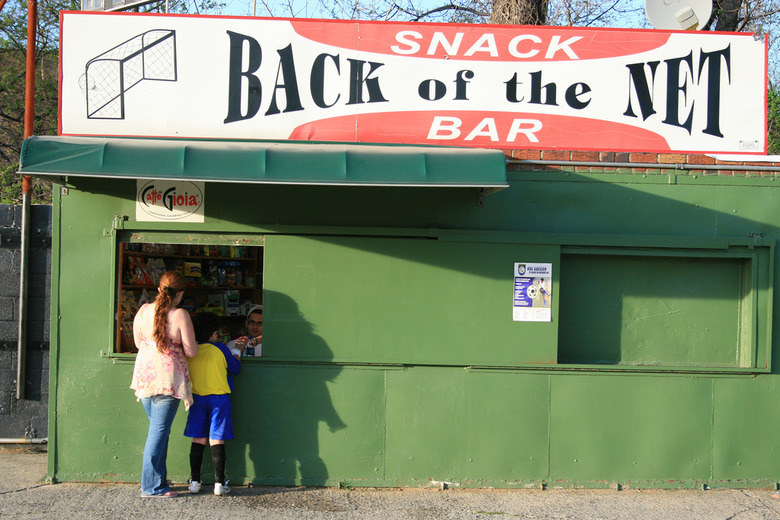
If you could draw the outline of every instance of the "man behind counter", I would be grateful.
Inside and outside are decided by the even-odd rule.
[[[227,345],[230,350],[235,354],[235,350],[240,351],[240,347],[245,346],[250,349],[254,342],[254,356],[258,357],[262,355],[262,343],[263,309],[263,305],[255,305],[248,311],[245,323],[248,334],[230,341]],[[244,353],[247,354],[245,349]]]

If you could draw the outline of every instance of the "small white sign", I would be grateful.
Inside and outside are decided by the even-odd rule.
[[[143,222],[159,221],[172,222],[193,222],[200,223],[204,222],[204,183],[172,180],[157,180],[139,179],[137,183],[136,208],[136,221]]]
[[[551,322],[552,293],[552,263],[544,263],[516,262],[514,268],[513,321]]]

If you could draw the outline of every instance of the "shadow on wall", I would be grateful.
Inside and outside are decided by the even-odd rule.
[[[236,207],[264,208],[250,215],[236,214],[241,224],[262,226],[275,221],[289,225],[346,226],[408,228],[412,230],[434,229],[434,233],[444,233],[448,230],[474,230],[479,232],[594,234],[614,235],[698,237],[705,236],[745,236],[749,233],[762,233],[768,237],[778,235],[777,220],[771,211],[774,206],[762,204],[765,199],[777,200],[778,186],[750,185],[743,179],[718,175],[697,177],[684,175],[687,184],[671,183],[668,175],[599,175],[549,171],[542,178],[539,173],[530,172],[528,181],[524,180],[525,172],[510,172],[510,188],[480,198],[476,189],[409,188],[298,186],[293,189],[280,185],[248,186],[238,192],[230,183],[214,187],[214,198],[228,197]],[[212,208],[214,218],[231,219],[224,209]],[[392,250],[379,252],[394,254]]]
[[[741,258],[661,257],[644,254],[618,255],[579,254],[575,255],[562,255],[560,280],[561,292],[558,363],[582,364],[710,366],[732,366],[736,363],[735,349],[751,347],[743,338],[744,316],[752,311],[745,303],[751,288],[743,282],[756,266]]]
[[[334,357],[327,343],[314,332],[314,327],[301,313],[296,302],[285,294],[265,289],[264,294],[265,318],[274,321],[273,335],[264,338],[264,352],[277,357],[283,351],[290,355],[304,345],[307,353],[318,359],[318,363],[270,363],[264,359],[243,364],[242,375],[238,377],[233,401],[236,436],[231,452],[236,454],[228,463],[228,474],[243,475],[248,482],[275,485],[325,486],[330,476],[326,466],[320,455],[320,426],[323,422],[331,434],[347,427],[334,407],[326,383],[335,381],[342,368],[326,363]],[[253,467],[242,467],[246,461]]]
[[[674,183],[666,176],[549,174],[549,181],[536,174],[524,183],[522,172],[515,172],[509,189],[487,196],[480,207],[460,193],[445,196],[433,191],[425,194],[432,202],[424,203],[419,191],[384,192],[385,198],[369,189],[346,194],[355,198],[323,197],[321,204],[296,204],[292,198],[306,195],[297,191],[285,200],[288,210],[269,205],[283,219],[292,217],[282,213],[300,207],[334,221],[319,221],[322,225],[347,223],[343,211],[325,205],[337,202],[347,208],[373,206],[363,225],[399,225],[388,212],[397,211],[396,197],[416,196],[418,204],[403,214],[404,223],[418,227],[446,222],[430,236],[415,235],[416,242],[387,237],[354,237],[310,236],[306,239],[332,249],[352,249],[356,254],[334,253],[336,260],[319,272],[293,271],[286,282],[307,278],[324,294],[323,287],[343,297],[328,305],[329,316],[360,316],[362,321],[340,328],[320,310],[316,320],[322,333],[336,348],[336,360],[345,360],[339,329],[364,331],[363,325],[370,322],[371,361],[418,362],[425,349],[411,347],[433,323],[442,326],[435,337],[450,346],[446,359],[434,363],[495,364],[497,360],[477,357],[483,352],[459,344],[470,333],[472,342],[481,341],[481,328],[494,319],[490,332],[497,343],[504,326],[508,342],[517,326],[502,319],[509,305],[490,308],[502,288],[489,292],[492,280],[509,285],[511,262],[526,261],[558,262],[554,270],[555,306],[553,318],[559,325],[558,350],[529,361],[550,363],[700,367],[752,367],[753,344],[767,345],[767,337],[758,332],[748,339],[744,330],[771,323],[771,278],[764,269],[777,270],[768,253],[751,261],[753,245],[767,239],[765,246],[780,237],[775,214],[780,190],[762,179],[686,176],[685,182]],[[410,293],[428,283],[429,290],[410,297],[401,293],[401,283],[423,272],[426,266],[434,267],[406,286]],[[425,314],[401,315],[410,298],[425,310]],[[406,326],[397,328],[384,314],[389,307]],[[745,241],[724,255],[726,238]],[[438,286],[433,277],[445,269],[462,275],[442,277]],[[763,353],[758,353],[756,367],[767,366]],[[452,333],[468,323],[477,324],[460,334]],[[347,282],[358,289],[345,297]],[[372,286],[381,299],[361,289]],[[510,353],[509,362],[528,361]],[[308,293],[303,282],[294,296]],[[452,298],[461,298],[459,307],[448,305]],[[388,353],[402,350],[404,354],[391,359]],[[749,298],[760,298],[759,306],[752,307]],[[748,321],[752,314],[759,326]],[[393,345],[381,344],[391,337]],[[308,252],[303,243],[301,258]],[[365,318],[375,312],[376,320]]]

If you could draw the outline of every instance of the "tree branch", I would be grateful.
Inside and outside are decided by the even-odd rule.
[[[463,6],[459,6],[454,4],[449,4],[432,9],[422,13],[409,11],[403,8],[396,3],[393,6],[399,11],[404,13],[413,17],[415,22],[420,21],[421,19],[434,14],[450,10],[467,12],[478,16],[487,17],[490,13]]]

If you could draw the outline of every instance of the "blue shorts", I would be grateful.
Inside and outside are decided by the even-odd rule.
[[[194,402],[189,410],[184,435],[193,438],[206,438],[214,440],[228,440],[234,438],[232,422],[232,415],[230,394],[212,395],[201,396],[193,393]]]

